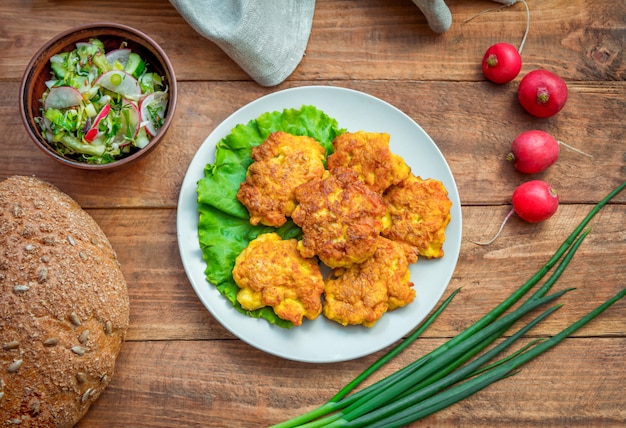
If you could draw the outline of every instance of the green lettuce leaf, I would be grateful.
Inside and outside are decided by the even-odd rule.
[[[248,211],[236,198],[241,182],[245,180],[247,169],[252,162],[251,155],[252,148],[259,145],[273,132],[282,131],[301,136],[308,136],[320,142],[326,150],[327,155],[332,154],[332,140],[346,130],[338,127],[337,121],[313,106],[303,106],[299,109],[291,109],[265,113],[245,125],[239,124],[225,137],[216,144],[215,163],[205,165],[204,176],[197,184],[199,218],[198,235],[203,258],[207,265],[205,272],[206,278],[215,285],[220,293],[229,300],[235,309],[250,316],[263,318],[276,325],[287,328],[292,326],[291,322],[280,319],[269,307],[248,311],[242,308],[235,298],[239,288],[231,277],[236,258],[251,240],[264,233],[276,232],[284,239],[300,239],[302,233],[299,227],[290,221],[279,228],[250,224]]]

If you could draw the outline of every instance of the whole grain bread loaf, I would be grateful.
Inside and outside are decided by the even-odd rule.
[[[117,257],[106,236],[96,222],[73,199],[50,184],[32,177],[13,176],[0,183],[0,426],[13,425],[24,427],[36,426],[70,427],[76,424],[109,383],[114,372],[115,363],[127,331],[129,320],[129,305],[127,287]]]

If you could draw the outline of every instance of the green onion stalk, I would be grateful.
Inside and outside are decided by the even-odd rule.
[[[519,367],[557,344],[600,314],[614,303],[626,296],[626,289],[622,290],[585,316],[559,333],[549,339],[533,341],[512,354],[492,362],[531,329],[563,305],[558,305],[550,307],[509,337],[490,349],[484,351],[523,317],[542,306],[552,302],[573,289],[567,289],[548,295],[549,291],[563,273],[590,230],[586,228],[591,219],[612,199],[626,187],[625,181],[596,204],[545,264],[513,293],[493,309],[465,330],[439,347],[397,371],[365,388],[353,393],[357,386],[416,340],[440,315],[461,289],[455,290],[415,331],[364,371],[322,406],[287,421],[277,424],[272,428],[361,427],[400,427],[420,419],[464,399],[497,381],[515,374]],[[504,314],[524,296],[556,266],[554,270],[543,285],[514,310]]]

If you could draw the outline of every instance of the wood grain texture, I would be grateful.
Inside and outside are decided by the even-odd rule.
[[[382,353],[375,354],[358,361],[328,365],[305,365],[267,356],[239,341],[200,341],[130,342],[122,350],[119,367],[112,382],[78,427],[122,426],[128,420],[136,427],[200,426],[205,427],[265,427],[314,408],[324,402]],[[626,416],[622,397],[618,392],[626,380],[618,356],[625,352],[626,341],[623,337],[615,339],[583,338],[568,339],[553,350],[526,365],[514,377],[502,380],[458,404],[425,419],[414,426],[470,426],[475,427],[530,426],[620,426]],[[382,370],[374,380],[399,368],[441,344],[442,339],[422,339]],[[259,368],[259,359],[265,363]]]
[[[515,136],[526,130],[538,128],[553,134],[557,138],[592,155],[592,159],[562,147],[559,162],[545,172],[534,176],[552,183],[565,203],[586,203],[600,199],[611,189],[626,179],[626,130],[623,113],[626,99],[626,81],[607,84],[573,82],[570,86],[570,97],[563,111],[553,118],[538,120],[523,112],[517,101],[515,86],[497,86],[484,82],[462,82],[328,81],[323,84],[345,87],[365,92],[389,102],[413,118],[434,140],[446,158],[455,177],[463,204],[507,204],[513,189],[528,178],[514,170],[505,157]],[[259,97],[280,89],[318,83],[308,82],[287,82],[277,89],[267,89],[250,82],[180,82],[179,87],[179,100],[171,127],[161,144],[145,159],[122,171],[95,173],[64,168],[40,152],[28,138],[20,118],[15,112],[19,88],[16,83],[0,83],[0,113],[5,119],[6,138],[0,149],[0,158],[7,160],[2,174],[35,174],[52,182],[73,195],[83,207],[171,207],[176,205],[179,189],[190,161],[198,148],[215,127],[236,110]],[[130,192],[128,186],[129,181],[142,192]],[[620,195],[615,201],[626,201],[626,195]]]
[[[475,15],[498,5],[490,0],[451,0],[447,2],[453,14],[452,28],[444,34],[434,34],[411,0],[370,0],[357,2],[349,0],[318,0],[316,4],[314,22],[304,60],[289,80],[444,80],[448,81],[483,80],[478,65],[486,48],[492,43],[506,41],[515,45],[520,43],[526,27],[526,14],[522,3],[480,16]],[[222,81],[251,80],[216,45],[200,36],[189,27],[167,0],[121,2],[117,1],[97,1],[85,6],[76,1],[25,0],[5,0],[0,7],[3,20],[3,54],[0,58],[0,80],[19,80],[32,54],[52,36],[72,26],[94,21],[112,21],[133,26],[154,38],[171,58],[179,80]],[[545,2],[531,1],[531,30],[524,47],[524,71],[540,67],[552,69],[567,80],[586,81],[617,81],[625,79],[626,67],[623,54],[625,4],[619,1],[552,0]]]
[[[264,427],[320,405],[383,353],[336,364],[302,364],[268,355],[237,339],[205,310],[186,277],[177,246],[176,220],[179,190],[191,159],[206,137],[233,112],[257,98],[287,88],[310,85],[332,85],[364,91],[393,104],[421,125],[438,145],[453,171],[462,202],[463,236],[460,258],[445,295],[462,286],[453,303],[421,339],[375,376],[389,374],[456,335],[497,304],[539,268],[597,201],[626,178],[626,58],[626,2],[609,0],[530,0],[531,28],[523,50],[523,73],[507,86],[485,82],[479,64],[486,47],[501,40],[519,45],[527,22],[522,3],[478,16],[483,11],[499,5],[489,0],[446,0],[454,16],[450,32],[435,35],[411,0],[317,0],[313,26],[304,59],[283,84],[268,89],[255,84],[222,50],[192,30],[167,0],[99,1],[4,0],[0,5],[0,179],[16,174],[33,175],[53,183],[76,199],[102,227],[119,256],[131,297],[131,326],[112,383],[78,427]],[[151,36],[171,58],[179,83],[177,114],[163,143],[145,159],[126,170],[104,173],[77,171],[58,164],[39,152],[26,134],[18,112],[19,83],[29,59],[49,38],[71,26],[96,21],[113,21],[135,27]],[[624,426],[626,415],[623,386],[626,382],[626,302],[622,300],[576,334],[526,366],[516,374],[413,426],[469,427]],[[559,300],[565,305],[523,340],[553,335],[626,286],[626,193],[622,193],[592,221],[592,230],[556,288],[576,287]],[[527,129],[541,129],[593,156],[587,157],[563,148],[558,162],[546,172],[533,176],[553,183],[562,202],[555,216],[542,224],[527,224],[513,216],[496,242],[486,248],[469,242],[491,237],[510,208],[510,196],[515,186],[531,178],[517,173],[505,159],[512,138]],[[561,75],[570,87],[567,105],[556,117],[538,120],[523,112],[516,99],[517,84],[525,72],[544,67]]]

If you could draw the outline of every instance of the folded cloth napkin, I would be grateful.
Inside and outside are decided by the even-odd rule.
[[[452,23],[452,16],[450,11],[444,0],[412,0],[415,4],[422,12],[425,16],[430,27],[434,32],[441,33],[448,31]],[[493,0],[508,6],[509,6],[520,0]]]
[[[316,0],[271,0],[267,1],[253,0],[169,0],[189,24],[199,33],[217,45],[261,86],[274,86],[286,79],[295,69],[302,59],[310,34]]]

